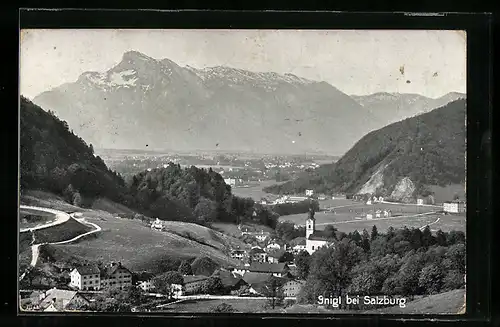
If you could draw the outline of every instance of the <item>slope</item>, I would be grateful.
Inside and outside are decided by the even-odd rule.
[[[426,195],[428,185],[436,185],[445,186],[451,184],[463,184],[465,180],[465,100],[457,100],[430,112],[398,122],[368,134],[356,143],[340,160],[333,164],[321,166],[313,172],[304,175],[293,181],[280,185],[269,187],[265,191],[277,193],[286,193],[303,192],[307,189],[330,193],[337,192],[356,193],[376,173],[383,175],[374,192],[386,195],[390,195],[398,184],[406,177],[412,182],[415,187],[414,194]]]
[[[117,174],[108,169],[101,158],[94,155],[92,145],[88,146],[81,138],[70,132],[67,123],[59,119],[51,111],[47,112],[25,98],[21,96],[20,115],[20,144],[21,152],[20,156],[21,188],[22,192],[29,189],[37,189],[50,191],[63,196],[70,202],[82,202],[85,197],[93,197],[100,195],[116,200],[122,200],[125,192],[123,179]]]

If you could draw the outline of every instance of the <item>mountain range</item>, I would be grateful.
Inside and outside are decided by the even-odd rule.
[[[39,95],[32,100],[46,110],[50,110],[67,122],[72,130],[96,148],[165,149],[184,151],[211,151],[215,150],[243,152],[298,154],[313,152],[341,155],[365,134],[387,124],[387,120],[413,115],[417,110],[401,108],[395,113],[393,104],[384,106],[383,115],[379,99],[371,97],[351,97],[328,83],[308,80],[291,74],[261,73],[220,66],[201,69],[182,67],[168,59],[157,60],[135,51],[125,53],[118,64],[105,72],[85,72],[74,83],[67,83]],[[425,110],[435,104],[414,107]],[[397,100],[388,103],[407,103]]]
[[[379,122],[385,125],[402,120],[409,117],[424,113],[436,108],[443,106],[448,103],[460,99],[466,99],[466,94],[455,92],[450,92],[439,98],[431,98],[418,94],[406,93],[408,94],[395,93],[379,92],[374,94],[361,96],[355,95],[351,95],[352,98],[366,109],[377,118]]]
[[[340,159],[332,164],[323,165],[293,181],[267,188],[268,192],[285,194],[302,193],[307,189],[312,189],[319,193],[333,193],[338,192],[382,195],[399,201],[414,200],[415,196],[427,196],[432,194],[435,187],[445,187],[453,184],[465,186],[466,118],[466,100],[459,99],[429,112],[394,123],[368,134],[362,138]]]

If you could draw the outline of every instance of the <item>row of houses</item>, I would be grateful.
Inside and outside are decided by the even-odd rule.
[[[297,296],[301,288],[306,282],[295,278],[290,273],[290,268],[285,263],[253,263],[232,267],[222,268],[212,275],[219,277],[225,290],[229,292],[240,290],[244,286],[248,286],[248,294],[261,295],[265,295],[265,289],[263,288],[270,278],[274,277],[282,281],[282,288],[285,296],[289,297],[293,297]],[[204,284],[210,277],[202,275],[183,275],[183,284],[172,284],[171,287],[173,297],[177,297],[185,295],[196,295],[202,293]],[[151,281],[141,281],[138,286],[144,291],[149,292],[154,291],[154,286]]]
[[[365,218],[369,220],[371,219],[378,218],[385,218],[392,217],[392,211],[388,209],[382,210],[378,209],[374,211],[370,211],[365,214]]]

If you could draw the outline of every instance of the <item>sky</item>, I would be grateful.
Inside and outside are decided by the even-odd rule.
[[[225,66],[259,72],[291,73],[308,79],[327,82],[347,94],[363,95],[381,92],[416,93],[435,98],[450,92],[466,92],[466,36],[464,31],[367,30],[71,30],[22,30],[20,42],[20,93],[31,99],[42,92],[69,82],[75,82],[82,73],[89,71],[103,72],[118,64],[126,51],[136,50],[156,59],[167,58],[182,66],[188,65],[197,68]]]

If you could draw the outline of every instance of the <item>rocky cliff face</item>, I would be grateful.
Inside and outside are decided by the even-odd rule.
[[[414,193],[416,188],[414,184],[409,177],[404,177],[398,182],[394,188],[393,192],[391,193],[390,198],[393,200],[404,202],[412,202]]]

